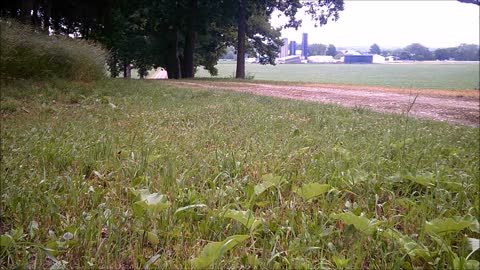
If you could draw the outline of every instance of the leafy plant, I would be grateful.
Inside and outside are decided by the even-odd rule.
[[[247,235],[233,235],[220,242],[212,242],[206,245],[202,250],[199,256],[191,260],[191,263],[194,268],[201,269],[206,268],[220,258],[227,252],[234,248],[237,245],[243,242],[251,236]]]
[[[155,193],[151,193],[146,189],[142,189],[140,190],[135,190],[134,193],[138,194],[139,200],[133,203],[133,211],[135,215],[139,216],[143,216],[145,211],[152,216],[153,216],[166,209],[170,207],[171,203],[167,199],[166,195]]]
[[[330,217],[334,219],[342,219],[345,224],[352,225],[358,230],[363,233],[367,235],[371,235],[375,232],[376,232],[382,222],[375,219],[369,219],[364,216],[358,216],[354,214],[351,212],[347,212],[345,213],[335,214],[331,214]]]
[[[259,225],[261,225],[262,221],[254,216],[251,210],[244,211],[240,211],[229,209],[222,214],[223,217],[227,218],[231,218],[241,223],[245,226],[251,231],[255,230]]]
[[[331,186],[327,184],[314,183],[310,183],[304,185],[300,187],[295,188],[295,192],[301,196],[304,200],[309,200],[313,198],[321,195],[330,191],[331,190]]]
[[[257,196],[261,194],[265,191],[272,187],[276,187],[279,188],[285,181],[281,176],[277,176],[272,174],[267,174],[262,176],[262,182],[254,186],[254,192]]]

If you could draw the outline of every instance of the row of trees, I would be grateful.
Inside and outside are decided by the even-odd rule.
[[[417,61],[440,60],[474,61],[479,61],[479,45],[473,44],[462,44],[456,47],[444,48],[440,48],[433,51],[426,47],[418,43],[414,43],[404,48],[395,50],[383,50],[383,52],[377,43],[371,45],[368,53],[373,54],[378,54],[384,56],[393,56],[401,60],[413,60]],[[331,44],[330,45],[320,44],[310,44],[308,48],[309,55],[323,55],[338,56],[338,54],[335,46]]]
[[[394,56],[402,60],[428,61],[429,60],[446,60],[469,61],[479,61],[479,45],[473,44],[462,44],[456,47],[444,48],[440,48],[433,51],[426,47],[418,43],[414,43],[404,48],[391,51],[382,51],[382,55],[387,56]]]
[[[337,55],[337,51],[336,47],[332,44],[329,44],[328,46],[324,44],[313,43],[308,46],[308,55],[324,55],[335,56]]]
[[[320,26],[325,24],[330,20],[337,20],[343,8],[343,0],[285,0],[281,1],[275,0],[148,0],[12,0],[1,2],[0,11],[1,17],[12,17],[35,26],[38,30],[57,35],[67,35],[77,38],[93,40],[102,43],[110,52],[109,66],[112,77],[118,76],[123,70],[124,77],[129,77],[129,71],[132,66],[138,69],[140,76],[145,76],[149,69],[161,66],[166,68],[170,78],[192,78],[197,67],[202,66],[215,75],[215,65],[228,46],[234,47],[237,55],[237,65],[236,78],[245,78],[245,53],[258,56],[262,64],[273,64],[281,46],[280,29],[272,27],[269,21],[271,14],[277,9],[289,19],[284,27],[298,28],[302,23],[295,16],[302,7]]]

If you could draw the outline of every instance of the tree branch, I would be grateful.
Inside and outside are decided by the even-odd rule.
[[[468,3],[475,4],[480,6],[480,0],[457,0],[460,2],[464,3]]]

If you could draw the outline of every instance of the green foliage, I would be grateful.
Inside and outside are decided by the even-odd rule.
[[[0,44],[1,48],[0,59],[0,72],[2,79],[19,78],[25,79],[29,78],[42,79],[53,78],[53,77],[86,82],[101,79],[104,75],[105,57],[106,53],[102,48],[86,41],[76,40],[70,38],[57,36],[49,36],[42,32],[35,31],[31,27],[20,24],[14,21],[1,19],[0,22]]]

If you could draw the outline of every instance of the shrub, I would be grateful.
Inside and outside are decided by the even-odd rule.
[[[50,36],[45,33],[34,30],[32,27],[10,20],[0,19],[0,74],[3,79],[14,78],[23,78],[42,79],[55,77],[78,81],[92,81],[104,77],[106,52],[103,48],[90,42],[62,36]]]

